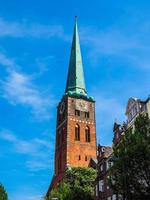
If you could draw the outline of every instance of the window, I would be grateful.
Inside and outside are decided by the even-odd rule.
[[[85,118],[89,118],[89,112],[85,112]]]
[[[115,193],[112,197],[112,200],[116,200],[116,195]]]
[[[112,160],[110,163],[110,167],[112,167],[114,164]]]
[[[100,166],[100,170],[102,173],[103,169],[103,164],[101,164]]]
[[[138,114],[137,113],[137,106],[135,106],[134,109],[134,115]]]
[[[81,156],[79,155],[78,159],[81,160]]]
[[[80,139],[80,126],[77,124],[76,123],[75,130],[75,140],[79,141]]]
[[[105,181],[101,180],[99,182],[99,191],[102,192],[104,191],[104,182]]]
[[[132,119],[132,113],[129,113],[129,121],[133,120]]]
[[[111,182],[113,186],[115,183],[114,177],[112,175],[111,178]]]
[[[105,148],[103,146],[101,149],[102,153],[106,152],[105,151]]]
[[[88,160],[86,155],[85,157],[85,161],[87,161]]]
[[[101,157],[101,153],[102,152],[98,151],[99,157]]]
[[[85,136],[86,142],[90,142],[90,130],[88,126],[86,126],[85,132]]]
[[[75,110],[75,114],[76,116],[80,116],[80,111],[79,110]]]
[[[97,184],[95,189],[96,193],[96,196],[98,196],[98,188]]]
[[[107,159],[106,164],[106,170],[110,169],[109,168],[109,163]]]
[[[116,133],[116,139],[120,138],[119,137],[119,133],[117,131]]]

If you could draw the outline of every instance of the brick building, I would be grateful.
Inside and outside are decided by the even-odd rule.
[[[99,145],[98,148],[98,153],[97,158],[98,162],[97,167],[98,173],[96,181],[95,194],[96,198],[95,199],[97,200],[102,199],[100,200],[110,199],[108,198],[112,196],[112,191],[110,187],[109,186],[108,179],[109,175],[108,172],[110,165],[109,159],[112,157],[112,152],[113,154],[112,148],[108,146],[103,146]]]
[[[108,181],[109,175],[109,170],[110,168],[113,164],[112,160],[113,155],[113,151],[111,147],[98,145],[98,155],[97,157],[98,163],[97,165],[98,175],[95,182],[95,200],[115,200],[120,198],[118,197],[117,197],[109,187]],[[129,98],[126,108],[126,112],[127,122],[128,126],[132,126],[134,129],[134,122],[137,116],[141,113],[148,113],[148,114],[150,118],[150,97],[148,97],[145,101],[135,98]],[[113,131],[114,134],[113,139],[113,145],[117,145],[120,141],[122,138],[124,134],[123,127],[122,125],[115,122],[114,124]]]
[[[74,32],[71,51],[69,67],[66,88],[65,93],[62,98],[58,105],[57,110],[56,140],[55,149],[55,170],[53,178],[49,188],[48,193],[53,188],[60,182],[62,181],[65,176],[65,172],[67,168],[76,167],[90,167],[91,163],[95,161],[96,157],[96,138],[95,115],[95,102],[93,98],[88,96],[85,85],[83,68],[80,48],[79,37],[78,33],[77,20],[75,22]]]

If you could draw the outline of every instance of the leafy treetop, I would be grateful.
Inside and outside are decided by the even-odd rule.
[[[67,170],[66,172],[66,176],[63,182],[56,187],[58,188],[53,189],[49,195],[46,199],[46,200],[50,200],[53,198],[57,198],[60,200],[86,200],[93,200],[94,192],[94,183],[96,176],[96,170],[95,170],[91,168],[83,168],[79,167],[77,168],[72,168]]]

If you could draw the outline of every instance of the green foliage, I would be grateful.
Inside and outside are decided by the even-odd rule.
[[[8,200],[8,197],[6,192],[2,184],[0,184],[0,200]]]
[[[140,114],[137,118],[135,122],[135,126],[132,128],[127,127],[127,125],[124,125],[124,136],[120,143],[116,146],[114,148],[114,165],[110,171],[112,180],[111,185],[115,193],[118,194],[122,195],[123,199],[139,199],[141,200],[150,199],[150,119],[149,119],[147,114]]]
[[[61,183],[57,188],[53,189],[49,195],[49,197],[45,199],[47,200],[51,200],[53,198],[58,198],[58,200],[65,200],[69,199],[69,198],[71,194],[71,190],[69,184],[68,184],[64,182],[65,183]]]
[[[71,168],[66,171],[66,176],[64,180],[61,184],[58,185],[58,187],[51,191],[47,200],[51,200],[52,197],[58,198],[60,200],[86,200],[93,200],[94,190],[94,186],[93,182],[95,181],[96,175],[96,170],[95,170],[91,168]]]

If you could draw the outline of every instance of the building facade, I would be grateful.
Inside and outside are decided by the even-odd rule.
[[[100,200],[105,200],[109,199],[111,200],[111,198],[113,194],[111,188],[109,186],[109,179],[108,181],[109,176],[109,172],[110,164],[109,160],[112,156],[112,154],[113,152],[111,147],[107,146],[98,145],[98,150],[97,161],[98,159],[97,169],[98,173],[96,181],[95,190],[95,199],[97,200],[102,199]]]
[[[95,182],[95,200],[112,200],[121,199],[115,194],[114,194],[112,190],[109,186],[108,180],[109,178],[109,170],[110,168],[113,164],[113,150],[112,148],[107,146],[103,146],[99,145],[98,148],[98,158],[97,156],[98,163],[97,165],[98,175]],[[129,98],[126,108],[126,112],[125,112],[127,119],[127,124],[130,128],[131,125],[134,129],[134,123],[137,117],[140,113],[148,113],[148,114],[150,118],[150,97],[148,97],[145,101],[135,98]],[[114,124],[113,131],[113,142],[112,146],[117,145],[121,140],[124,134],[123,125],[120,124],[115,122]]]
[[[65,175],[66,169],[73,167],[90,167],[91,159],[94,160],[96,159],[96,137],[95,114],[95,102],[92,97],[88,96],[85,85],[83,68],[80,48],[79,37],[78,32],[77,21],[76,19],[75,24],[72,44],[71,51],[70,60],[67,80],[65,93],[62,98],[58,105],[57,110],[56,140],[55,149],[55,169],[54,176],[50,185],[48,192],[64,179]]]
[[[129,98],[126,109],[126,113],[125,113],[127,117],[127,124],[130,126],[134,125],[134,122],[137,116],[141,113],[148,113],[148,114],[150,118],[150,97],[148,97],[145,101],[140,99],[134,98]]]

